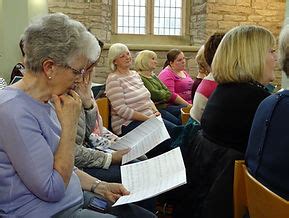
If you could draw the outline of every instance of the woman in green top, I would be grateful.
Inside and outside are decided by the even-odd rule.
[[[181,124],[180,118],[181,108],[186,106],[178,97],[174,98],[172,94],[169,90],[158,78],[153,72],[157,65],[157,56],[155,52],[148,50],[140,51],[135,59],[135,69],[140,75],[145,87],[149,90],[151,94],[151,98],[162,115],[164,117],[170,116],[171,114],[178,118],[178,124]]]

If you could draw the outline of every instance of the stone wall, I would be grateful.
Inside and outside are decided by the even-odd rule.
[[[191,25],[192,44],[198,44],[203,43],[203,40],[215,32],[225,32],[232,28],[232,27],[244,24],[253,24],[262,26],[268,28],[277,38],[280,31],[284,19],[285,11],[285,0],[192,0]],[[279,67],[276,67],[275,73],[277,79],[273,82],[280,87],[281,81],[281,73]]]
[[[194,77],[196,74],[196,64],[193,59],[199,46],[204,43],[208,36],[215,32],[226,31],[235,26],[243,24],[254,24],[263,26],[271,30],[275,36],[278,36],[284,18],[285,10],[285,0],[191,0],[190,4],[191,8],[190,12],[187,16],[190,20],[189,25],[190,41],[190,45],[195,46],[190,50],[186,50],[185,54],[188,58],[187,64],[189,73]],[[99,38],[105,42],[105,48],[100,59],[94,78],[94,82],[104,82],[109,72],[107,61],[107,50],[111,44],[112,26],[112,0],[48,0],[49,12],[62,12],[84,23]],[[151,48],[157,53],[159,58],[159,65],[156,74],[160,71],[165,59],[166,51],[155,49],[155,46]],[[276,72],[277,80],[274,82],[280,86],[281,75],[280,70],[276,67]],[[133,56],[140,50],[134,47],[131,51]]]

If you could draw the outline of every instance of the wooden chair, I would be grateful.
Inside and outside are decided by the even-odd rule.
[[[107,128],[108,129],[110,129],[110,105],[109,101],[107,97],[103,97],[96,99],[97,107],[98,105],[99,112],[102,118],[103,122],[103,126]]]
[[[183,125],[186,124],[186,123],[190,116],[190,110],[192,106],[189,106],[181,108],[181,120]]]
[[[249,211],[250,218],[285,218],[289,217],[289,201],[287,201],[268,189],[264,185],[259,182],[249,173],[243,159],[242,161],[235,161],[234,184],[234,218],[243,218],[244,214]]]

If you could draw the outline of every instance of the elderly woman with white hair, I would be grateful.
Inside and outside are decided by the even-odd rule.
[[[151,98],[150,93],[144,85],[139,75],[136,71],[130,70],[132,63],[132,59],[131,54],[127,46],[121,43],[116,43],[110,46],[108,55],[110,67],[112,71],[108,76],[106,83],[106,94],[111,103],[111,115],[112,113],[111,122],[113,131],[119,135],[124,135],[145,121],[153,117],[161,115]],[[147,154],[147,157],[154,156],[167,151],[170,149],[170,140],[166,140]],[[176,125],[163,118],[165,124],[170,134],[171,134]]]
[[[90,191],[101,196],[109,201],[115,202],[120,196],[130,194],[121,184],[103,182],[74,167],[75,142],[77,125],[82,102],[78,94],[74,91],[84,74],[91,72],[99,56],[100,50],[97,40],[82,24],[61,13],[57,13],[40,17],[27,27],[23,35],[26,72],[22,80],[1,90],[0,97],[0,216],[29,217],[116,217],[112,214],[128,217],[150,217],[155,216],[144,209],[128,205],[115,209],[109,209],[108,215],[88,209],[86,203],[93,195],[83,191]]]

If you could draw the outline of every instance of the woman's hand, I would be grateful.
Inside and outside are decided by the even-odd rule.
[[[113,183],[101,182],[98,186],[96,190],[96,193],[101,195],[102,196],[106,199],[113,203],[120,197],[124,195],[128,195],[129,193],[123,185],[118,183]]]
[[[112,155],[112,164],[120,164],[122,159],[122,156],[130,151],[129,147],[128,149],[121,150],[113,152]]]
[[[78,122],[82,104],[81,100],[79,96],[75,91],[71,90],[70,90],[68,94],[64,94],[59,96],[55,95],[51,96],[54,103],[57,116],[61,125],[62,129],[76,127],[76,126]]]
[[[66,187],[69,183],[74,163],[74,145],[79,117],[82,103],[80,97],[75,91],[71,90],[68,93],[60,96],[54,95],[52,97],[53,102],[54,100],[55,109],[57,116],[61,126],[61,133],[59,143],[57,148],[54,154],[54,162],[53,167],[61,176]]]
[[[158,111],[154,111],[154,115],[157,116],[161,115],[160,114],[160,112]]]
[[[93,104],[92,102],[91,89],[91,77],[89,72],[85,72],[87,73],[84,73],[82,81],[78,83],[75,89],[75,90],[79,95],[81,99],[83,106],[86,109],[91,108]]]

